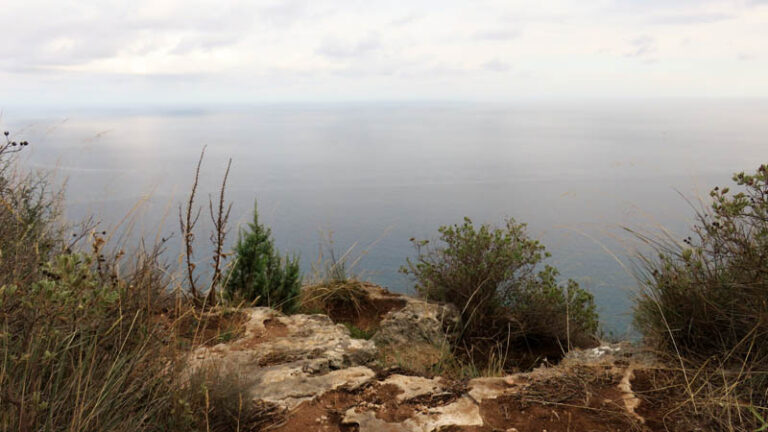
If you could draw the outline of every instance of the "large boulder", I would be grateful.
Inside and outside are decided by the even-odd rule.
[[[326,315],[295,315],[287,316],[268,308],[252,308],[244,311],[247,315],[244,336],[237,340],[209,347],[202,347],[194,351],[191,358],[193,368],[214,367],[238,375],[246,384],[253,399],[275,403],[286,408],[291,408],[328,391],[342,387],[350,389],[355,388],[374,378],[375,373],[367,366],[375,361],[377,353],[375,345],[370,341],[351,338],[348,329],[342,325],[333,323]]]
[[[459,313],[453,305],[432,303],[415,299],[410,299],[402,309],[390,311],[381,322],[378,330],[371,339],[378,345],[398,345],[407,346],[417,344],[443,345],[451,340],[454,336],[459,324]]]

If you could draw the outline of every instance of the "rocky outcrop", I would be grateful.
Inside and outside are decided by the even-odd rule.
[[[633,393],[626,354],[623,349],[614,346],[592,351],[577,359],[571,358],[554,367],[542,367],[530,372],[500,377],[476,378],[463,383],[440,377],[432,378],[380,372],[377,378],[354,390],[339,389],[329,392],[315,400],[303,403],[290,413],[278,431],[324,431],[391,432],[479,431],[487,432],[506,431],[528,432],[553,431],[613,431],[644,430],[645,419],[637,411],[637,396]]]
[[[367,366],[376,359],[376,347],[372,341],[351,338],[348,329],[340,324],[335,324],[325,315],[297,315],[287,316],[268,308],[253,308],[245,311],[247,317],[244,336],[232,342],[198,349],[191,354],[193,367],[213,366],[236,374],[246,381],[252,398],[275,403],[289,409],[328,391],[342,387],[353,389],[371,380],[376,374]]]
[[[454,333],[458,327],[459,315],[455,307],[448,304],[435,304],[417,300],[408,302],[402,309],[390,311],[381,322],[378,330],[371,339],[378,345],[396,345],[409,346],[415,344],[426,344],[441,345],[452,339]]]
[[[317,431],[398,432],[451,430],[492,431],[591,430],[610,431],[641,430],[645,421],[641,402],[633,391],[634,365],[629,347],[621,345],[603,346],[589,350],[571,352],[559,365],[501,377],[478,378],[467,381],[413,374],[407,367],[386,367],[378,362],[381,358],[381,347],[395,347],[405,353],[416,351],[419,345],[433,346],[451,338],[458,321],[456,308],[402,297],[403,306],[386,313],[378,324],[378,331],[371,340],[353,339],[344,325],[336,324],[325,315],[285,315],[267,308],[247,309],[244,336],[236,340],[210,347],[200,347],[191,354],[192,368],[212,366],[236,373],[252,399],[279,406],[284,412],[282,423],[274,425],[274,431]],[[394,295],[383,290],[374,290],[372,295],[378,295],[390,303]]]

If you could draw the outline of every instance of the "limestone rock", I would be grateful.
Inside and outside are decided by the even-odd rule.
[[[380,327],[372,339],[377,345],[401,345],[424,344],[441,345],[453,336],[453,332],[457,329],[459,320],[459,313],[453,305],[431,303],[415,299],[411,299],[402,309],[389,312],[380,323]]]
[[[191,358],[192,367],[214,366],[242,377],[247,383],[253,398],[273,402],[288,408],[294,407],[301,402],[340,387],[355,388],[371,380],[376,374],[366,366],[376,359],[376,346],[370,341],[351,338],[348,330],[342,325],[336,325],[325,315],[297,315],[287,316],[268,308],[252,308],[244,311],[248,316],[245,326],[245,335],[240,339],[211,347],[201,347],[193,352]]]
[[[340,424],[347,426],[357,426],[358,432],[429,432],[439,430],[445,427],[459,427],[480,426],[484,424],[480,412],[480,408],[478,404],[467,397],[462,397],[450,404],[429,409],[424,412],[420,412],[401,422],[388,422],[377,417],[375,412],[368,410],[360,410],[356,408],[350,408],[346,413]]]
[[[211,347],[200,347],[190,354],[191,369],[212,366],[237,375],[252,398],[274,404],[284,409],[282,420],[273,425],[276,432],[343,430],[407,432],[425,432],[441,430],[554,430],[566,418],[574,421],[572,430],[639,430],[646,421],[633,385],[636,370],[648,366],[640,355],[629,345],[605,345],[593,349],[572,351],[557,366],[543,366],[533,370],[500,377],[485,377],[461,380],[413,372],[411,354],[426,346],[434,347],[450,340],[458,324],[459,315],[455,308],[402,296],[394,300],[395,296],[383,290],[370,290],[371,295],[390,306],[402,300],[404,307],[386,312],[372,341],[351,338],[347,328],[324,315],[285,315],[267,308],[247,308],[244,337]],[[374,371],[372,367],[387,348],[404,356],[403,367]]]

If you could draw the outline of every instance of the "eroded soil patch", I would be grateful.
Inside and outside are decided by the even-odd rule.
[[[350,324],[362,330],[369,332],[375,331],[387,313],[401,309],[406,305],[407,301],[398,295],[392,294],[390,296],[374,297],[368,297],[363,299],[356,304],[349,302],[338,302],[327,305],[327,315],[336,323],[343,323]]]

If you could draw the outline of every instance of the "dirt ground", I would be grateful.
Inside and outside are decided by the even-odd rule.
[[[336,323],[345,323],[350,324],[364,331],[371,332],[378,328],[380,323],[388,312],[401,309],[408,303],[402,296],[395,294],[381,297],[369,297],[362,301],[355,307],[350,304],[342,304],[328,305],[327,315]]]
[[[569,374],[528,383],[519,391],[496,398],[477,401],[484,426],[449,426],[435,430],[441,432],[457,431],[478,432],[515,431],[520,432],[616,432],[707,431],[701,426],[664,417],[667,408],[662,401],[668,398],[660,397],[655,401],[648,394],[642,398],[638,410],[642,421],[626,411],[623,393],[619,390],[620,376],[604,368],[591,367],[572,370]],[[307,432],[316,431],[347,432],[360,430],[355,424],[343,424],[344,413],[351,408],[374,410],[376,417],[390,423],[399,423],[419,412],[428,412],[432,409],[449,404],[460,397],[465,397],[463,383],[456,382],[452,394],[435,399],[423,398],[398,403],[396,397],[401,391],[397,387],[375,383],[353,392],[342,390],[332,391],[313,401],[304,403],[288,415],[286,420],[273,430],[283,432]],[[632,383],[641,389],[652,384],[646,374],[639,373]]]

